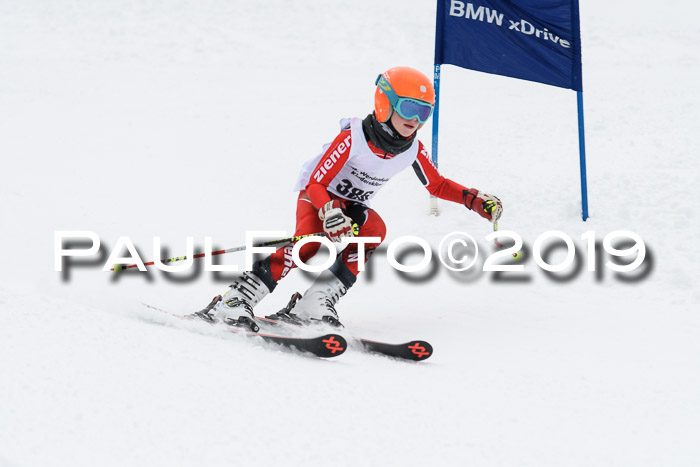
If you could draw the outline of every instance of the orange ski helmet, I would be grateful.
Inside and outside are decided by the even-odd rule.
[[[398,102],[390,102],[390,99],[381,87],[388,88],[388,93],[391,94],[391,88],[396,95],[391,100],[396,101],[396,97],[420,101],[428,104],[432,107],[435,103],[435,93],[433,85],[430,79],[418,70],[408,67],[396,67],[388,70],[379,76],[375,84],[377,84],[375,95],[375,116],[379,122],[385,122],[389,120]],[[428,119],[428,115],[421,123]]]

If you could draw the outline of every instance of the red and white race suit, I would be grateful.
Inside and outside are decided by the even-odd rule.
[[[324,145],[322,153],[304,163],[294,188],[299,193],[295,236],[324,231],[317,212],[324,204],[333,199],[341,199],[346,207],[345,211],[359,227],[358,236],[380,237],[383,241],[386,234],[386,227],[380,216],[369,206],[369,202],[392,177],[411,165],[422,184],[433,196],[462,204],[466,188],[440,175],[423,144],[416,139],[407,150],[399,154],[387,154],[366,140],[362,128],[362,120],[358,118],[340,120],[341,132],[330,144]],[[276,250],[270,257],[271,274],[275,280],[282,279],[294,266],[292,259],[292,245]],[[351,244],[341,252],[343,262],[352,274],[358,275],[358,250],[356,245]],[[319,243],[310,243],[300,249],[300,258],[306,261],[315,255],[319,248]],[[365,262],[381,243],[365,245]]]

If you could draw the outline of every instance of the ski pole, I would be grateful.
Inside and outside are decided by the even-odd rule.
[[[503,244],[501,243],[497,237],[494,240],[495,245],[499,248],[503,248]],[[496,232],[498,231],[498,222],[497,220],[493,222],[493,231]]]
[[[512,254],[512,257],[514,261],[519,261],[522,257],[522,253],[523,252],[519,251],[517,252]],[[494,238],[494,243],[498,248],[502,248],[505,246],[499,241],[498,237]],[[498,231],[498,222],[494,220],[493,225],[493,231],[496,232]]]
[[[296,242],[306,237],[317,236],[324,236],[325,232],[320,232],[309,234],[268,241],[253,246],[257,247],[264,247]],[[212,256],[235,252],[246,250],[247,246],[240,246],[227,249],[215,251],[211,253]],[[124,266],[116,263],[111,270],[117,273],[124,269],[135,268],[139,266],[135,264]],[[188,256],[180,256],[167,259],[160,261],[164,264],[186,260]],[[201,258],[205,256],[205,253],[198,253],[192,257],[195,258]],[[144,266],[150,266],[156,263],[152,261],[144,264]]]

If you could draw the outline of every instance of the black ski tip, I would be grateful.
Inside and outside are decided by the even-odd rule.
[[[430,357],[433,353],[433,349],[431,344],[425,341],[416,340],[405,344],[407,350],[411,352],[407,354],[409,359],[416,361],[420,361],[425,360]]]
[[[328,358],[338,356],[343,354],[347,348],[347,342],[343,336],[336,334],[329,334],[319,337],[314,341],[317,341],[317,348],[311,351],[319,357]]]
[[[379,342],[365,339],[360,339],[366,351],[377,353],[388,356],[398,358],[414,361],[422,361],[428,359],[433,353],[433,347],[428,342],[420,340],[416,340],[400,344],[392,344],[383,342]]]
[[[347,341],[341,335],[335,334],[330,334],[314,337],[300,337],[282,336],[259,333],[249,333],[249,335],[259,337],[266,341],[278,344],[304,352],[307,352],[322,358],[329,358],[342,355],[347,350]]]

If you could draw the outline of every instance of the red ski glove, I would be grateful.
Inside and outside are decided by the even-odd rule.
[[[319,217],[323,222],[324,231],[329,239],[335,242],[340,242],[342,237],[353,237],[354,235],[352,222],[351,218],[346,215],[343,210],[344,206],[342,202],[338,199],[327,202],[319,211]]]
[[[466,207],[471,210],[476,212],[481,216],[490,221],[495,222],[502,216],[503,208],[501,201],[497,197],[483,193],[476,189],[463,190],[463,200]]]

